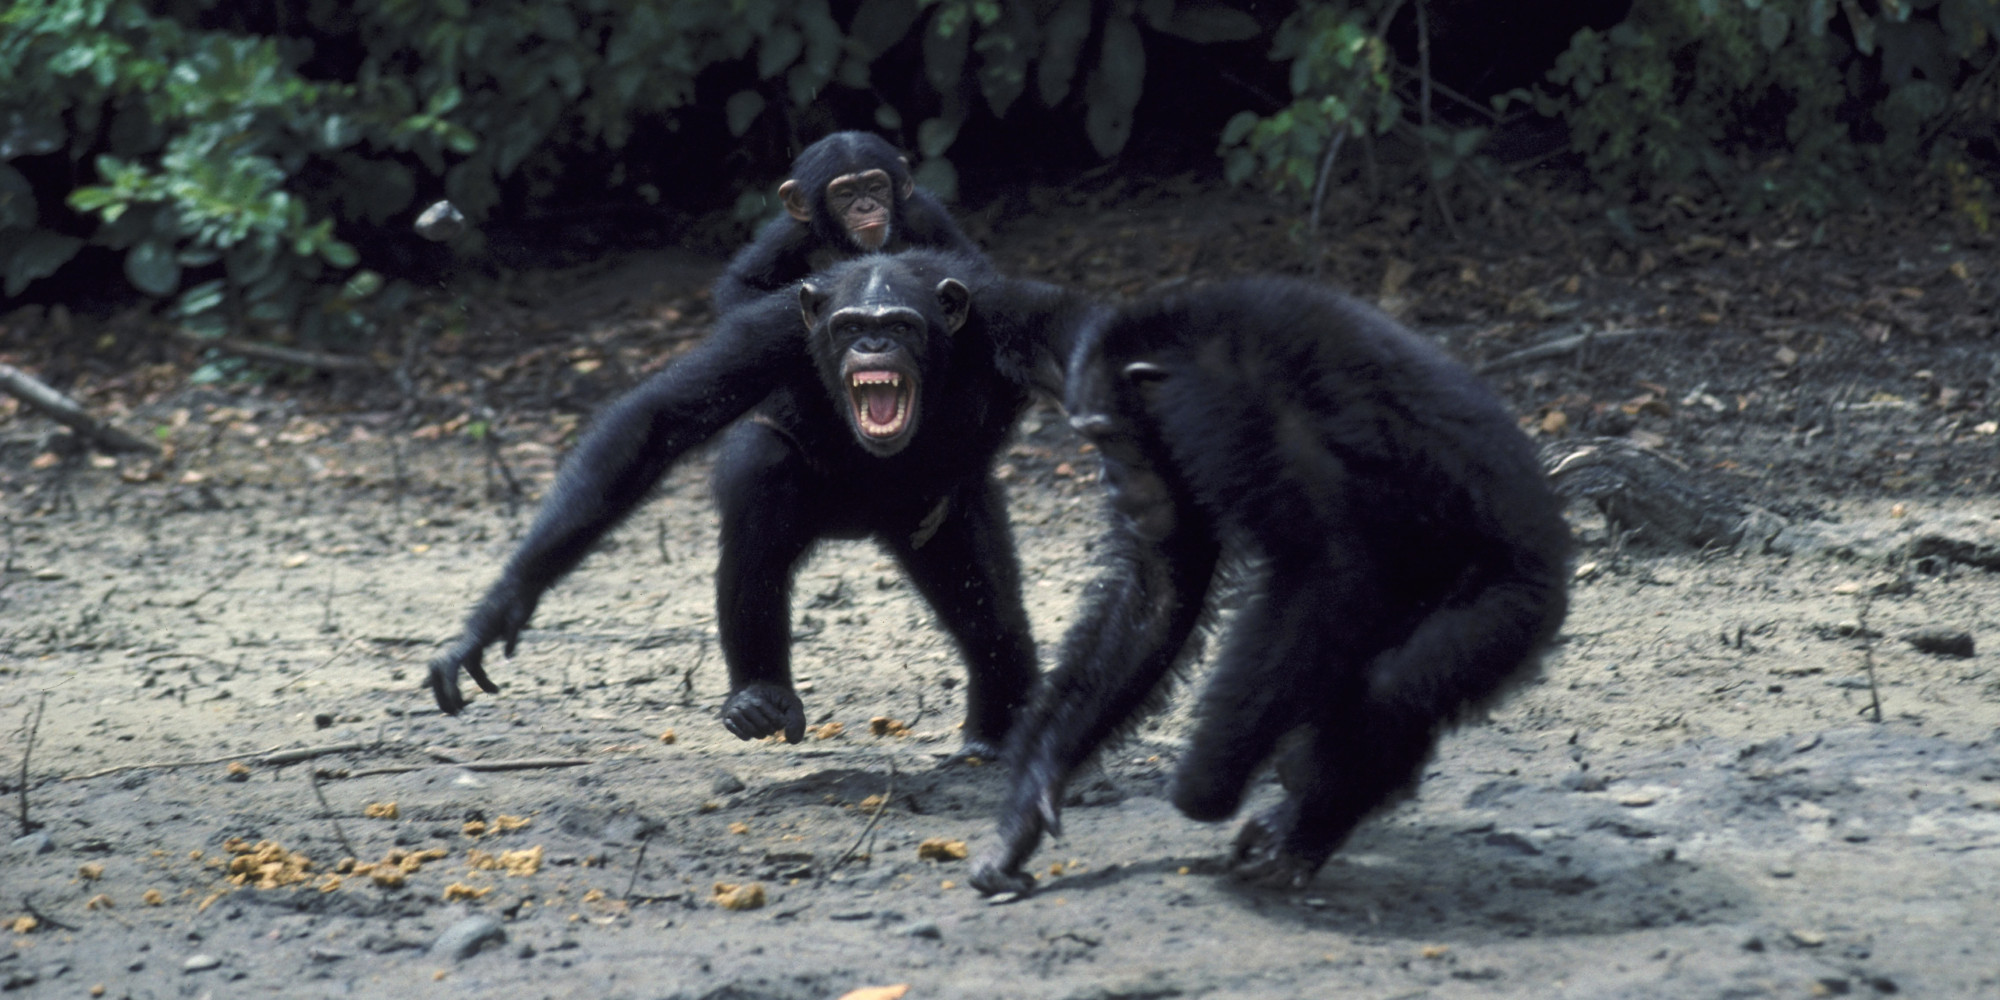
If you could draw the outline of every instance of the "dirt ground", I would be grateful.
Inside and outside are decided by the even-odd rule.
[[[795,658],[815,735],[799,746],[734,740],[715,720],[727,683],[714,640],[715,523],[701,458],[673,471],[658,498],[543,603],[517,657],[492,668],[505,690],[448,719],[418,686],[424,666],[504,560],[587,412],[705,330],[708,261],[669,251],[437,290],[410,318],[394,376],[190,381],[202,361],[123,318],[97,322],[31,308],[0,317],[0,356],[173,448],[164,460],[78,453],[34,413],[0,401],[0,783],[8,832],[0,842],[0,989],[26,997],[477,996],[817,1000],[906,983],[909,998],[2000,996],[2000,436],[2000,275],[1991,243],[1934,218],[1736,226],[1664,211],[1633,238],[1558,222],[1493,222],[1454,242],[1393,212],[1370,217],[1324,247],[1326,276],[1377,299],[1472,363],[1586,331],[1642,331],[1531,363],[1500,362],[1491,376],[1537,437],[1626,436],[1687,463],[1689,480],[1746,499],[1786,524],[1737,548],[1666,552],[1614,531],[1583,505],[1574,607],[1542,680],[1445,741],[1417,797],[1369,822],[1304,892],[1247,891],[1218,872],[1233,827],[1186,821],[1163,798],[1198,681],[1072,792],[1064,838],[1038,854],[1039,893],[995,906],[968,889],[959,850],[988,838],[1001,768],[939,766],[956,744],[963,668],[904,581],[865,543],[829,544],[798,579]],[[972,215],[972,228],[1007,270],[1128,293],[1202,272],[1300,268],[1291,220],[1248,196],[1116,182],[1027,195]],[[1044,404],[1003,459],[1031,612],[1046,664],[1088,579],[1099,520],[1093,461]],[[1924,652],[1906,638],[1921,629],[1970,635],[1972,655]]]

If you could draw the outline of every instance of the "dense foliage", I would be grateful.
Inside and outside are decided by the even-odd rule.
[[[1101,158],[1128,145],[1143,98],[1174,100],[1185,81],[1148,74],[1150,55],[1199,50],[1243,73],[1290,80],[1289,104],[1243,87],[1240,114],[1218,129],[1225,173],[1235,181],[1258,179],[1317,207],[1343,142],[1399,143],[1408,184],[1436,192],[1495,172],[1487,140],[1526,113],[1560,118],[1596,185],[1634,200],[1673,191],[1718,197],[1743,208],[1824,210],[1868,191],[1933,176],[1969,220],[1984,228],[1994,159],[2000,0],[1639,0],[1616,27],[1578,31],[1539,85],[1482,103],[1457,93],[1447,105],[1432,91],[1427,10],[1479,8],[1445,0],[1316,0],[1285,8],[1227,0],[300,0],[255,6],[216,0],[17,0],[0,13],[0,288],[16,297],[91,249],[120,255],[125,276],[197,333],[253,326],[281,339],[338,340],[405,294],[368,237],[406,228],[424,202],[447,196],[477,224],[528,177],[526,201],[555,194],[566,164],[610,162],[603,180],[635,203],[662,200],[659,186],[626,178],[621,153],[641,128],[670,136],[707,121],[716,133],[783,152],[825,125],[878,128],[912,151],[920,181],[949,198],[959,182],[951,157],[967,130],[1007,130],[1030,102],[1040,123],[1066,121]],[[716,177],[730,176],[730,148],[691,150]],[[766,204],[746,183],[747,211]]]

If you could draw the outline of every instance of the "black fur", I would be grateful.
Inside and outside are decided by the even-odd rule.
[[[712,289],[712,303],[719,314],[789,285],[836,262],[866,253],[828,213],[825,204],[827,183],[840,176],[875,169],[887,171],[899,192],[908,187],[910,194],[894,199],[889,241],[879,248],[884,253],[910,248],[932,248],[981,257],[980,249],[964,234],[944,208],[928,192],[910,186],[909,168],[895,148],[878,136],[864,132],[833,133],[807,147],[795,160],[789,178],[800,183],[811,203],[813,220],[808,224],[782,213],[765,224],[750,243],[737,253]]]
[[[1201,621],[1215,572],[1227,553],[1242,558],[1250,584],[1202,700],[1201,717],[1177,772],[1172,799],[1187,816],[1214,821],[1233,815],[1255,770],[1275,753],[1287,798],[1245,825],[1234,852],[1236,872],[1255,881],[1302,886],[1366,815],[1413,787],[1441,731],[1531,673],[1566,612],[1568,530],[1531,447],[1495,398],[1464,369],[1369,306],[1300,282],[1243,280],[1124,308],[1081,333],[1068,370],[1067,403],[1073,424],[1100,447],[1117,523],[1108,540],[1109,566],[1065,640],[1058,664],[1007,745],[1014,781],[1000,818],[998,843],[978,860],[972,882],[986,892],[1027,891],[1033,880],[1020,869],[1045,832],[1055,832],[1064,785],[1077,768],[1155,702]]]
[[[723,316],[704,343],[606,409],[568,459],[523,542],[467,621],[461,637],[430,665],[429,685],[447,714],[461,710],[460,668],[487,692],[498,691],[482,667],[484,647],[501,640],[509,657],[542,592],[577,565],[597,540],[635,508],[679,457],[731,425],[714,475],[721,520],[717,623],[732,690],[723,712],[725,726],[744,739],[781,732],[798,741],[805,719],[789,670],[790,590],[795,569],[820,539],[872,537],[896,559],[931,605],[969,663],[966,752],[992,757],[1036,678],[1035,653],[1020,595],[1017,561],[991,462],[1036,387],[1051,386],[1054,318],[1083,305],[1055,288],[998,278],[977,258],[927,251],[852,260],[809,279],[796,294],[770,294]],[[896,367],[915,379],[913,430],[894,441],[870,440],[858,430],[842,364],[855,357],[868,369]],[[814,322],[803,337],[801,311]]]

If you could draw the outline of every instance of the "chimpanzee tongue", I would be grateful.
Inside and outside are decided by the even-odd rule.
[[[887,424],[894,420],[897,412],[898,389],[893,385],[882,383],[867,386],[863,388],[869,421],[878,426]]]

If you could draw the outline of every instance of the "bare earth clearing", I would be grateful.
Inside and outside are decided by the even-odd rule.
[[[1079,783],[1034,897],[995,907],[968,890],[950,844],[986,838],[1003,776],[997,766],[941,768],[962,709],[960,662],[883,556],[860,543],[826,547],[798,579],[795,653],[815,737],[798,746],[733,740],[714,719],[727,682],[713,638],[714,517],[697,460],[542,605],[516,659],[492,666],[505,691],[447,719],[416,685],[526,523],[467,424],[496,415],[507,471],[538,497],[582,414],[706,328],[705,265],[665,253],[446,295],[429,305],[410,406],[383,377],[276,387],[188,384],[189,355],[97,362],[38,311],[1,317],[0,358],[45,376],[134,431],[165,426],[171,460],[43,459],[50,423],[0,402],[0,764],[9,832],[0,842],[0,990],[38,997],[442,995],[816,1000],[904,983],[911,998],[2000,996],[2000,436],[1993,246],[1855,218],[1829,236],[1668,224],[1642,249],[1556,227],[1440,249],[1397,218],[1360,228],[1330,258],[1329,277],[1373,295],[1475,362],[1586,329],[1658,330],[1492,374],[1537,433],[1633,435],[1790,521],[1786,534],[1733,551],[1663,552],[1619,541],[1583,506],[1576,604],[1543,680],[1445,742],[1418,797],[1369,823],[1304,893],[1249,892],[1216,873],[1233,828],[1189,823],[1163,800],[1194,690]],[[1198,211],[1169,189],[1039,197],[1023,219],[973,221],[1004,269],[1131,292],[1199,270],[1285,266],[1285,221],[1236,196],[1207,194]],[[1098,521],[1094,466],[1052,408],[1040,406],[1005,459],[1031,610],[1046,664],[1088,579]],[[459,960],[433,944],[473,916],[493,917],[504,937]],[[1971,634],[1971,657],[1924,653],[1903,638],[1923,627]],[[1052,203],[1095,211],[1081,230],[1025,221]],[[720,906],[717,885],[762,885],[761,908]]]

